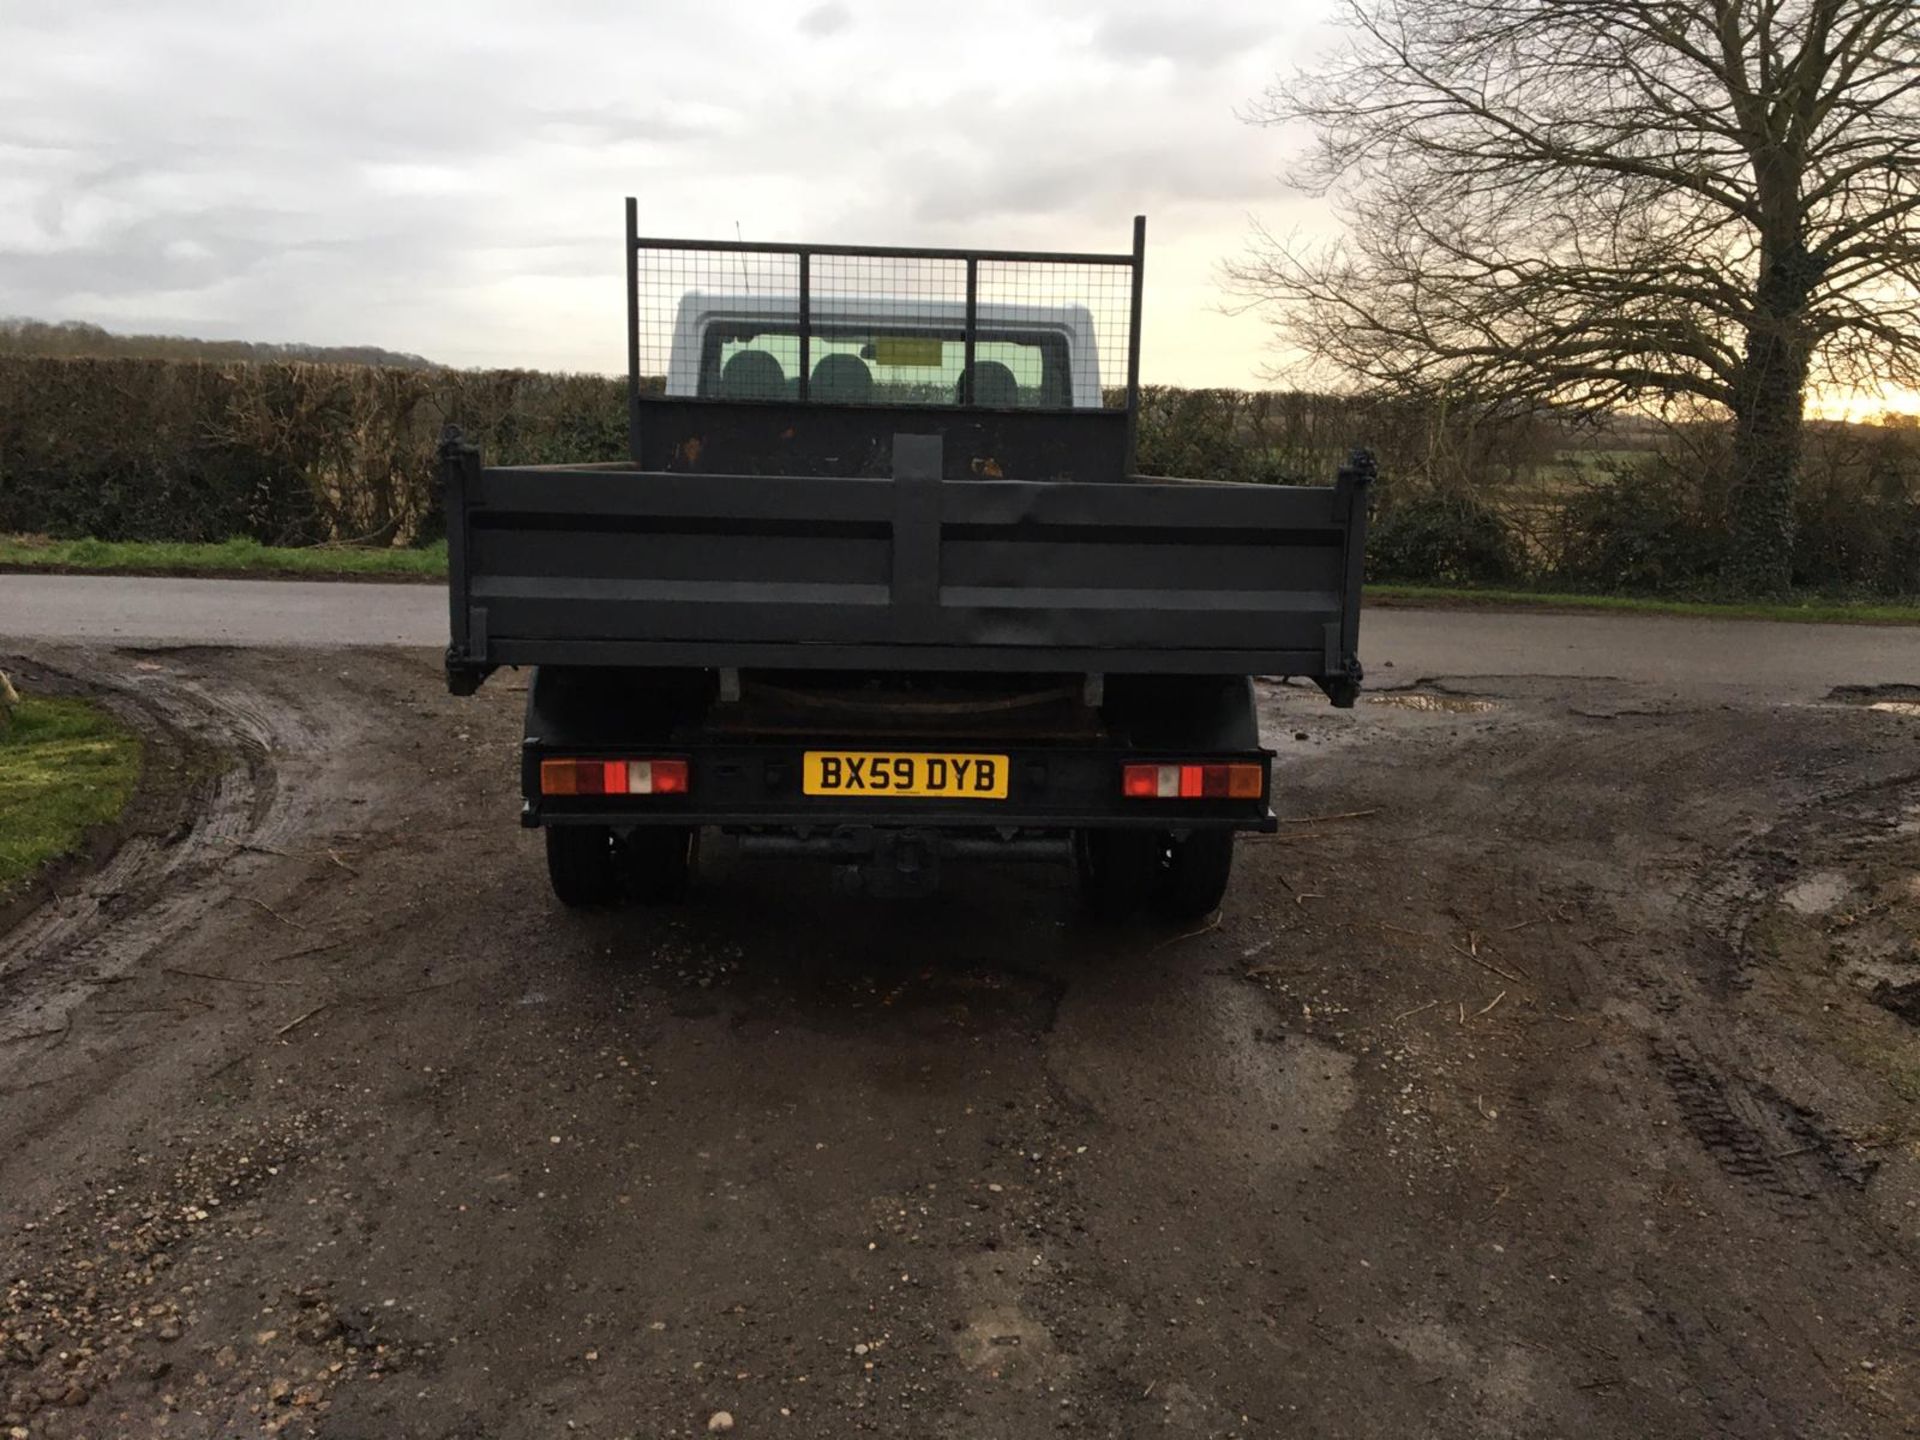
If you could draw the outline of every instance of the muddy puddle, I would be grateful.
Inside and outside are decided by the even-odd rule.
[[[1480,698],[1426,693],[1408,692],[1366,696],[1368,704],[1396,707],[1423,712],[1466,714],[1486,713],[1499,708],[1497,702]]]
[[[1853,886],[1845,875],[1828,871],[1804,877],[1783,891],[1780,899],[1791,911],[1803,916],[1825,915],[1836,910],[1853,895]]]
[[[1920,687],[1907,684],[1883,684],[1870,686],[1854,685],[1836,687],[1827,694],[1829,701],[1861,707],[1872,712],[1906,718],[1920,718]]]

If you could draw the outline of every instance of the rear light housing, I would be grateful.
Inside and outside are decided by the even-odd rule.
[[[690,792],[689,763],[684,759],[606,759],[570,758],[542,760],[540,768],[540,791],[545,796],[664,795],[684,795]]]
[[[1122,767],[1122,795],[1129,799],[1261,799],[1264,793],[1264,767],[1258,764],[1235,762],[1207,762],[1203,763],[1129,764]]]

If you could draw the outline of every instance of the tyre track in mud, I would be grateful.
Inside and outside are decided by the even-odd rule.
[[[161,1039],[133,1024],[155,1004],[187,1014],[214,1012],[215,1004],[191,995],[156,998],[126,1013],[98,997],[166,972],[178,953],[228,929],[245,934],[250,919],[265,921],[268,934],[218,948],[203,974],[243,976],[214,990],[244,983],[248,971],[350,943],[369,927],[353,916],[333,934],[279,919],[277,867],[326,867],[327,847],[343,844],[366,819],[364,807],[344,805],[339,773],[365,741],[370,707],[272,664],[235,666],[233,653],[195,647],[40,649],[14,663],[31,683],[95,697],[143,735],[144,776],[116,850],[98,870],[72,878],[25,920],[0,935],[0,1096],[11,1096],[20,1146],[55,1136],[66,1150],[84,1146],[92,1116],[123,1102],[121,1085],[147,1065]],[[198,1041],[209,1075],[231,1061],[222,1039]],[[182,973],[182,986],[202,982]]]
[[[1920,770],[1898,769],[1837,785],[1821,784],[1743,838],[1709,856],[1704,876],[1685,893],[1684,907],[1696,917],[1694,941],[1655,978],[1654,1007],[1660,1019],[1648,1050],[1667,1083],[1690,1132],[1728,1175],[1786,1213],[1798,1213],[1830,1193],[1859,1193],[1881,1166],[1879,1156],[1861,1149],[1820,1106],[1792,1098],[1754,1073],[1766,1063],[1738,1026],[1724,1025],[1724,1012],[1749,993],[1765,960],[1755,934],[1807,868],[1805,857],[1835,844],[1854,849],[1892,826],[1894,816],[1920,809]],[[1843,712],[1888,688],[1863,686],[1857,695],[1838,690],[1830,699]],[[1813,759],[1805,768],[1822,773],[1823,762]]]
[[[57,1028],[92,988],[119,979],[235,896],[234,860],[250,848],[270,849],[313,824],[316,790],[287,790],[278,783],[278,766],[289,758],[313,759],[327,746],[352,744],[355,730],[336,715],[317,717],[257,689],[211,689],[197,680],[169,673],[163,651],[77,653],[19,667],[28,683],[48,683],[99,699],[142,735],[147,768],[169,772],[148,785],[161,791],[156,801],[134,801],[138,816],[108,862],[0,938],[0,1044],[24,1031]]]
[[[1852,728],[1839,738],[1821,732],[1819,720],[1845,725],[1870,700],[1910,693],[1912,686],[1843,687],[1827,702],[1781,707],[1778,715],[1806,715],[1826,744],[1774,767],[1814,783],[1777,814],[1756,803],[1743,818],[1723,813],[1682,826],[1695,836],[1685,874],[1666,911],[1641,921],[1655,942],[1623,954],[1638,998],[1631,1013],[1653,1071],[1663,1079],[1688,1134],[1727,1176],[1783,1215],[1798,1215],[1827,1196],[1859,1194],[1881,1163],[1844,1133],[1822,1106],[1791,1097],[1763,1077],[1769,1063],[1727,1014],[1751,985],[1757,959],[1750,933],[1802,871],[1799,857],[1814,839],[1852,837],[1886,828],[1891,814],[1915,811],[1920,772],[1896,765],[1863,779],[1850,771]],[[1680,775],[1718,756],[1725,741],[1706,732],[1675,747],[1670,728],[1701,708],[1666,696],[1630,702],[1578,694],[1587,688],[1570,686],[1565,713],[1588,724],[1582,770],[1605,769],[1615,755],[1625,773],[1651,749]],[[1560,765],[1549,748],[1503,777],[1503,788],[1523,814],[1542,793],[1553,793],[1548,769]],[[1462,703],[1504,692],[1498,679],[1465,686],[1429,676],[1374,696],[1386,704],[1408,691]],[[1676,785],[1669,797],[1677,801],[1688,791]]]
[[[1736,1064],[1701,1053],[1682,1041],[1653,1040],[1648,1047],[1690,1131],[1710,1156],[1732,1177],[1790,1216],[1801,1213],[1821,1192],[1801,1177],[1804,1171],[1785,1162],[1808,1156],[1824,1179],[1856,1191],[1864,1190],[1878,1168],[1878,1161],[1862,1157],[1826,1124],[1820,1112],[1795,1102],[1770,1085],[1741,1078]]]

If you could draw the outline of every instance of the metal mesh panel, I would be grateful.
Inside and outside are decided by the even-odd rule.
[[[635,359],[640,391],[684,398],[1056,410],[1125,407],[1135,269],[1127,257],[1087,259],[825,247],[738,247],[639,241],[635,248]]]
[[[966,316],[966,263],[958,259],[827,254],[810,257],[811,372],[808,398],[823,401],[866,401],[889,404],[954,404],[961,366]]]
[[[1069,400],[1049,396],[1050,403],[1070,403],[1078,407],[1124,406],[1130,331],[1133,271],[1124,265],[981,260],[978,266],[976,289],[983,349],[976,381],[976,402],[990,404],[985,391],[1000,377],[986,368],[992,359],[985,352],[984,337],[997,330],[1016,334],[1039,327],[1067,324],[1076,345],[1094,357],[1091,365],[1075,370],[1075,392]],[[1018,377],[1023,390],[1028,382],[1023,374]]]
[[[796,254],[639,246],[635,252],[639,378],[642,390],[682,395],[711,394],[718,398],[777,399],[793,393],[794,364],[779,368],[778,356],[727,363],[742,347],[728,345],[711,318],[724,314],[735,331],[759,326],[796,335],[799,319],[799,259]]]

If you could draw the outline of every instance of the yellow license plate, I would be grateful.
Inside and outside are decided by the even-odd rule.
[[[1004,800],[1008,793],[1008,758],[1002,755],[813,751],[804,752],[803,793],[810,796],[906,797]]]

